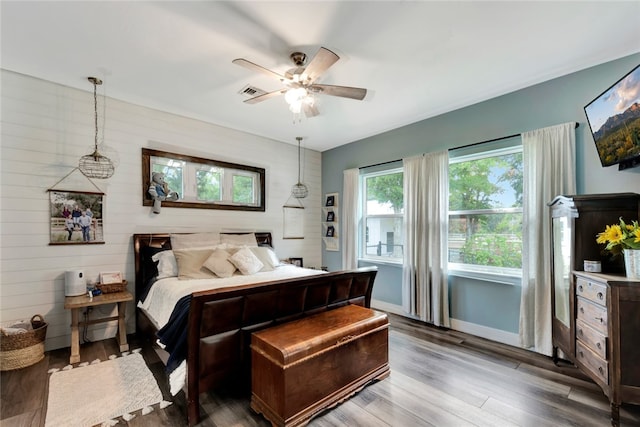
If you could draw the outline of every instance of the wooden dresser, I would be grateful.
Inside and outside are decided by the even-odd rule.
[[[619,425],[619,407],[622,402],[640,404],[640,282],[628,281],[624,276],[624,264],[621,257],[614,258],[603,252],[603,246],[596,243],[596,235],[604,230],[606,225],[618,223],[620,216],[628,222],[640,218],[640,193],[615,193],[585,195],[559,196],[549,203],[551,220],[551,268],[552,340],[554,361],[561,357],[575,364],[598,384],[611,401],[612,426]],[[585,261],[600,261],[603,274],[583,272]]]
[[[575,364],[599,385],[610,400],[612,425],[619,426],[619,407],[622,402],[640,404],[640,281],[632,281],[621,276],[573,271],[575,282]]]

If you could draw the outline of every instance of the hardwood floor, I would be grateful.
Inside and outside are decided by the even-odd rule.
[[[366,387],[349,400],[314,418],[309,425],[313,427],[336,426],[435,426],[439,427],[486,426],[609,426],[609,403],[601,390],[571,366],[555,366],[550,359],[536,354],[454,331],[438,329],[394,315],[390,315],[389,349],[391,374],[389,378]],[[43,362],[18,371],[1,372],[0,426],[44,426],[48,388],[48,369],[67,366],[70,349],[66,348],[47,353]],[[268,422],[250,410],[248,397],[234,395],[223,390],[202,394],[201,399],[202,426],[234,427],[269,426]],[[156,377],[166,400],[174,401],[172,405],[143,416],[139,414],[127,423],[121,419],[118,425],[135,427],[186,426],[186,411],[184,393],[170,397],[164,374],[164,366],[150,345],[130,336],[131,348],[143,347],[142,354]],[[107,360],[109,355],[119,353],[115,339],[82,345],[81,361]],[[623,405],[621,409],[621,426],[640,426],[640,406]]]

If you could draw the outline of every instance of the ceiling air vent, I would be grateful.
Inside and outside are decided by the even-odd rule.
[[[249,85],[247,85],[241,89],[238,93],[247,96],[247,97],[251,98],[265,94],[266,92],[256,87]]]

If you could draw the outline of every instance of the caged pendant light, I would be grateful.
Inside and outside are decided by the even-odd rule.
[[[308,197],[308,189],[305,184],[301,182],[300,177],[300,163],[301,165],[300,157],[301,143],[302,137],[295,137],[298,142],[298,182],[292,187],[291,194],[294,197],[300,199]]]
[[[114,173],[114,166],[112,161],[107,157],[98,153],[98,124],[97,101],[97,85],[102,85],[102,80],[95,77],[88,77],[88,80],[93,83],[94,89],[93,95],[94,99],[95,129],[95,134],[94,149],[93,153],[82,157],[79,162],[79,168],[82,173],[89,178],[104,179],[110,178]]]

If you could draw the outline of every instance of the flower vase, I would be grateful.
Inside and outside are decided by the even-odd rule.
[[[626,275],[627,278],[636,280],[640,280],[640,249],[623,249]]]

